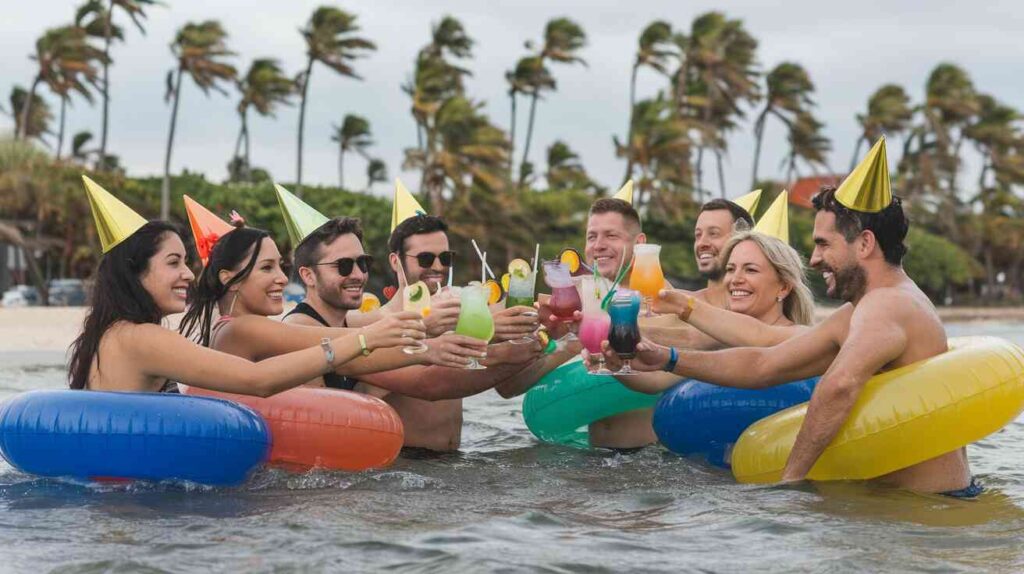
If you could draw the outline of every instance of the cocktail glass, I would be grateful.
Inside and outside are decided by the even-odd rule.
[[[645,309],[645,316],[652,316],[653,301],[664,286],[665,281],[659,258],[661,246],[653,244],[639,244],[634,247],[635,260],[629,283],[630,288],[639,291],[643,297]]]
[[[461,305],[455,333],[488,342],[493,338],[495,328],[492,316],[487,303],[489,290],[482,286],[472,285],[461,289]],[[474,370],[486,369],[486,366],[480,364],[475,358],[471,358],[466,368]]]
[[[411,285],[406,286],[403,292],[403,310],[418,312],[423,319],[430,314],[431,298],[429,288],[425,282],[419,281]],[[407,354],[417,354],[429,350],[429,347],[420,340],[411,345],[403,347],[402,351]]]
[[[535,287],[536,271],[532,271],[519,273],[513,272],[509,274],[509,288],[505,303],[507,308],[521,306],[533,308],[535,297]],[[528,335],[521,338],[508,341],[513,344],[526,344],[535,341],[533,336]],[[526,317],[537,317],[538,313],[532,310],[530,311],[525,311],[521,314]]]
[[[613,297],[609,303],[608,308],[611,324],[608,336],[609,345],[623,362],[623,367],[614,375],[631,375],[636,374],[630,364],[635,355],[636,348],[641,339],[638,323],[638,317],[640,309],[641,295],[636,291],[628,289],[620,289]]]
[[[610,327],[610,316],[601,306],[601,302],[607,292],[607,282],[603,280],[597,281],[592,277],[583,277],[581,284],[581,289],[583,305],[583,316],[580,324],[578,337],[584,347],[597,362],[596,366],[592,364],[588,364],[588,372],[597,375],[609,375],[613,373],[606,368],[602,348],[602,342],[608,339]]]
[[[569,332],[557,341],[562,343],[578,339],[573,330],[575,326],[574,313],[582,310],[582,303],[579,293],[567,266],[559,261],[548,261],[543,263],[545,283],[553,290],[548,304],[554,316],[563,323],[569,323]]]

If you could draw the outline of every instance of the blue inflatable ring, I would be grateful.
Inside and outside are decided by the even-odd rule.
[[[818,377],[763,389],[753,390],[724,387],[690,379],[684,380],[663,394],[654,411],[653,427],[661,443],[670,450],[680,455],[704,457],[714,466],[729,468],[728,458],[733,446],[746,428],[757,421],[789,407],[809,401]]]
[[[0,455],[16,468],[30,474],[91,480],[107,478],[156,480],[172,479],[186,480],[209,485],[232,485],[240,483],[268,456],[270,437],[265,421],[251,409],[222,400],[169,394],[64,390],[24,392],[0,404]]]

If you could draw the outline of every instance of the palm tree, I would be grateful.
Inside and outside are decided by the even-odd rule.
[[[298,137],[296,194],[301,197],[302,193],[304,126],[305,114],[309,84],[314,63],[319,61],[344,77],[360,79],[351,65],[351,61],[377,48],[373,42],[355,35],[361,29],[356,24],[356,15],[328,6],[321,6],[315,11],[305,27],[301,31],[306,43],[308,59],[306,69],[299,77],[298,81],[301,88],[301,96]]]
[[[219,22],[211,20],[200,23],[188,23],[179,30],[170,48],[177,61],[177,67],[169,71],[166,78],[166,101],[173,100],[161,193],[161,219],[167,219],[169,215],[170,195],[170,168],[178,108],[180,101],[182,78],[187,73],[206,96],[211,89],[227,96],[226,90],[220,86],[220,82],[227,83],[235,81],[237,74],[236,68],[223,60],[234,55],[228,48],[225,42],[227,35]]]
[[[369,160],[367,167],[367,192],[371,191],[375,183],[382,183],[388,181],[388,172],[384,160],[373,158]]]
[[[344,189],[344,172],[343,165],[345,152],[354,151],[365,158],[369,159],[366,154],[366,149],[374,143],[371,138],[370,123],[363,117],[351,114],[346,114],[341,125],[334,125],[331,140],[339,144],[339,187]]]
[[[545,27],[543,45],[537,57],[537,62],[532,67],[531,83],[530,87],[531,105],[523,156],[521,160],[519,185],[523,184],[528,174],[526,169],[532,137],[537,101],[544,86],[554,89],[554,80],[544,66],[546,60],[567,64],[579,63],[586,66],[586,62],[576,54],[586,45],[586,34],[578,24],[567,18],[558,18],[549,21]]]
[[[43,135],[52,134],[50,123],[53,118],[49,105],[37,94],[32,95],[27,120],[24,113],[29,99],[29,93],[23,88],[15,85],[12,89],[9,99],[11,107],[10,116],[15,120],[15,134],[25,134],[21,137],[26,140],[35,138],[47,145]]]
[[[636,176],[637,194],[635,202],[639,209],[653,201],[662,215],[677,216],[681,214],[680,208],[689,202],[688,193],[692,192],[691,155],[692,143],[688,133],[692,123],[680,116],[675,104],[663,93],[659,93],[655,99],[642,100],[635,105],[632,142],[629,146],[615,138],[617,156],[622,157],[629,155],[639,172]]]
[[[797,115],[808,112],[814,105],[811,95],[815,89],[807,72],[801,65],[790,62],[783,62],[771,70],[766,76],[766,90],[765,105],[754,124],[755,146],[751,188],[755,187],[758,180],[758,168],[766,121],[769,115],[773,115],[791,129]]]
[[[531,101],[526,138],[523,155],[521,159],[519,173],[519,186],[523,185],[532,172],[532,163],[528,162],[529,144],[532,138],[532,134],[536,109],[536,103],[544,91],[554,91],[556,87],[556,82],[549,69],[544,65],[543,58],[538,56],[522,58],[518,63],[514,75],[517,80],[522,79],[523,83],[520,92],[531,98]]]
[[[38,86],[42,83],[47,85],[55,93],[62,96],[62,106],[66,103],[65,96],[72,90],[83,92],[88,92],[79,74],[86,76],[85,81],[92,81],[95,70],[92,63],[101,56],[97,50],[88,44],[86,35],[84,30],[75,26],[65,26],[48,30],[37,40],[35,52],[31,57],[37,64],[36,73],[30,88],[27,103],[21,110],[20,129],[16,133],[16,137],[21,138],[25,137],[24,129],[28,127],[28,121]]]
[[[146,34],[142,21],[146,19],[146,9],[161,4],[156,0],[109,0],[109,4],[105,6],[101,0],[89,0],[79,8],[76,14],[76,23],[85,27],[90,36],[102,38],[104,43],[102,63],[103,67],[103,76],[101,86],[101,92],[103,99],[103,106],[101,139],[99,151],[99,164],[101,168],[106,163],[109,119],[109,66],[112,61],[110,57],[110,47],[114,40],[124,40],[123,30],[113,22],[114,11],[118,9],[128,15],[141,34]]]
[[[789,130],[788,141],[790,145],[790,150],[783,162],[787,165],[787,180],[792,182],[797,174],[797,160],[802,160],[811,167],[813,173],[817,173],[816,165],[828,169],[827,154],[831,149],[831,142],[822,132],[823,124],[809,113],[798,113]]]
[[[678,52],[674,48],[674,36],[670,23],[663,21],[656,21],[648,25],[641,33],[637,54],[632,68],[630,82],[630,113],[626,141],[627,145],[631,145],[633,134],[633,114],[635,110],[636,96],[636,82],[639,70],[643,67],[648,67],[665,76],[669,74],[668,65],[670,60],[678,56]],[[626,173],[623,179],[628,180],[633,172],[632,154],[628,154]]]
[[[724,133],[735,125],[734,118],[740,119],[746,116],[740,105],[756,103],[760,98],[756,60],[757,41],[746,30],[740,20],[730,20],[720,12],[709,12],[694,19],[689,36],[679,36],[677,41],[681,46],[685,61],[676,79],[676,89],[684,93],[676,98],[691,109],[684,113],[695,112],[701,123],[699,131],[701,138],[696,161],[697,188],[703,193],[703,153],[706,148],[714,149],[720,167],[725,142]],[[722,186],[723,198],[726,189]]]
[[[506,72],[505,77],[509,85],[508,95],[509,95],[511,107],[510,120],[510,143],[508,169],[510,182],[512,177],[512,172],[514,164],[514,153],[516,136],[517,118],[517,95],[529,92],[531,67],[530,66],[530,60],[534,57],[524,57],[518,61],[514,69]]]
[[[239,157],[241,145],[244,139],[245,147],[243,177],[248,182],[251,167],[250,140],[248,121],[248,112],[250,107],[254,108],[258,114],[265,117],[274,115],[274,107],[279,104],[289,105],[291,96],[295,93],[295,83],[284,74],[277,60],[268,58],[254,60],[244,77],[237,83],[241,96],[237,109],[241,120],[241,126],[235,149],[234,157]]]
[[[556,190],[582,190],[591,193],[598,193],[601,189],[588,175],[580,160],[580,156],[561,140],[557,140],[547,149],[547,170],[545,174],[549,189]]]
[[[904,132],[908,129],[913,118],[914,111],[910,104],[910,98],[901,86],[893,84],[886,84],[881,87],[869,97],[867,113],[856,115],[858,122],[861,126],[862,132],[857,141],[850,167],[850,172],[855,168],[862,144],[866,143],[869,145],[883,135],[893,135]]]

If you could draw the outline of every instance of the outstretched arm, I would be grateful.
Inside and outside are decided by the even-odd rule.
[[[838,354],[818,384],[809,404],[806,415],[783,473],[783,481],[802,480],[838,432],[848,417],[865,383],[875,374],[903,354],[907,344],[907,335],[900,319],[900,299],[877,293],[865,297],[853,312],[848,335]]]
[[[686,322],[728,347],[771,347],[807,330],[808,326],[796,325],[780,326],[767,324],[753,317],[718,308],[681,290],[662,290],[654,306],[655,312],[676,314],[682,318],[689,312]]]

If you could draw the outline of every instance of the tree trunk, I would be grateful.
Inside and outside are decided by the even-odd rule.
[[[345,151],[344,149],[344,145],[339,142],[338,170],[339,178],[339,188],[344,190],[344,171],[343,167],[344,155]]]
[[[60,101],[61,101],[58,137],[56,152],[56,159],[58,162],[61,158],[63,139],[64,139],[65,127],[66,111],[67,97],[61,94]]]
[[[754,160],[750,190],[756,187],[758,179],[759,160],[762,147],[764,129],[767,115],[769,111],[770,107],[766,106],[756,121],[754,130],[755,134],[755,143]]]
[[[859,152],[864,141],[866,137],[862,136],[857,140],[851,161],[850,165],[849,172],[851,172],[856,168],[857,162],[859,156]]]
[[[301,97],[298,133],[297,170],[297,178],[295,192],[298,197],[302,197],[303,146],[304,134],[304,125],[308,88],[310,81],[312,68],[314,60],[310,58],[303,78],[302,97]]]
[[[170,168],[172,151],[176,125],[176,119],[180,101],[180,90],[183,73],[183,69],[179,66],[178,76],[175,82],[174,97],[174,102],[172,106],[172,112],[164,166],[164,171],[161,189],[161,201],[160,220],[167,220],[169,217],[170,193]]]
[[[232,159],[233,160],[241,157],[241,152],[245,129],[245,123],[244,116],[240,112],[240,124],[241,122],[239,133],[236,139],[236,143],[233,154]]]
[[[700,146],[699,145],[695,165],[696,185],[700,202],[704,203],[703,171],[702,167],[704,147],[702,142]]]
[[[535,117],[536,104],[539,97],[539,91],[535,91],[532,98],[528,122],[528,129],[524,145],[524,150],[520,165],[519,186],[523,186],[525,179],[525,165],[528,161],[528,157],[532,136]]]
[[[16,133],[16,139],[28,139],[28,123],[33,100],[39,83],[42,79],[37,75],[32,84],[26,99],[23,105],[21,122],[19,128],[18,133]]]
[[[114,5],[114,0],[110,0],[104,28],[104,49],[103,72],[103,91],[102,89],[103,103],[101,137],[98,163],[101,170],[106,170],[106,160],[109,118],[109,66],[110,60],[109,56],[111,43],[112,27],[112,17]]]
[[[251,156],[250,133],[248,128],[247,113],[247,108],[243,116],[243,129],[245,145],[245,155],[244,176],[246,181],[250,183],[252,182],[252,171]]]
[[[639,68],[639,64],[634,64],[631,75],[630,86],[630,99],[629,116],[625,142],[627,155],[627,163],[626,172],[623,179],[623,184],[631,178],[633,172],[634,164],[632,140],[634,119],[635,119],[635,105],[636,83]]]
[[[509,180],[510,184],[514,177],[513,173],[514,165],[515,136],[516,130],[517,108],[517,97],[515,91],[511,91],[510,94],[511,105],[510,124],[510,137],[509,160],[508,166],[509,172]]]
[[[724,171],[722,159],[722,153],[720,149],[715,149],[715,153],[717,169],[719,179],[721,199],[726,197],[726,189],[724,175]]]

